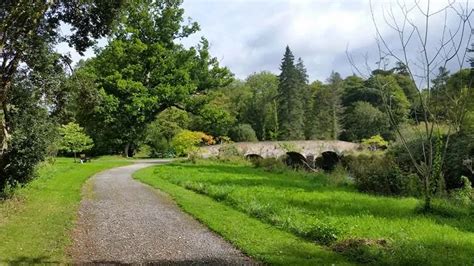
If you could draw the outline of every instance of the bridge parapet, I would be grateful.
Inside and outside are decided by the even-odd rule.
[[[317,157],[326,151],[332,151],[341,154],[350,151],[356,150],[360,145],[356,143],[341,141],[334,141],[310,140],[308,141],[272,141],[250,142],[241,142],[230,144],[223,144],[201,147],[200,151],[201,155],[205,158],[217,156],[219,153],[219,149],[225,145],[234,145],[240,153],[245,155],[252,154],[257,154],[265,158],[273,157],[275,158],[286,154],[286,152],[292,151],[301,153],[304,157],[313,156]]]

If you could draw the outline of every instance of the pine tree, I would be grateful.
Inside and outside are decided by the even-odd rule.
[[[279,139],[286,140],[296,140],[304,138],[304,123],[303,119],[304,113],[302,97],[302,90],[301,85],[303,84],[302,80],[305,75],[306,77],[306,69],[303,73],[304,66],[302,63],[295,66],[294,61],[294,57],[289,47],[287,46],[280,68],[281,72],[279,76],[278,99],[278,116],[280,133],[279,131]]]
[[[313,92],[312,88],[308,85],[308,76],[306,68],[302,59],[298,57],[298,61],[296,67],[297,73],[298,71],[299,85],[301,94],[301,98],[303,105],[303,119],[304,127],[303,127],[305,139],[310,139],[314,138],[314,123],[312,105],[313,107]]]

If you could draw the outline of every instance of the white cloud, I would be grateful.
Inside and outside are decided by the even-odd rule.
[[[286,44],[290,46],[296,57],[302,57],[305,62],[311,80],[325,80],[333,69],[344,75],[350,75],[352,71],[345,54],[347,46],[356,56],[367,52],[376,55],[375,32],[370,13],[369,1],[365,0],[334,1],[328,0],[185,0],[183,6],[185,10],[185,15],[190,17],[201,25],[201,31],[190,38],[182,41],[184,45],[190,46],[198,43],[201,36],[206,37],[210,42],[212,55],[218,58],[223,65],[227,66],[241,79],[252,73],[267,70],[277,73]],[[377,19],[384,24],[381,15],[382,5],[387,9],[391,5],[396,5],[396,1],[373,1],[378,15]],[[379,29],[391,44],[395,44],[394,33],[385,25]],[[438,19],[433,23],[434,33],[438,32],[443,22]],[[447,1],[432,1],[433,10],[438,9]],[[71,53],[75,62],[81,57],[76,53]],[[356,63],[363,65],[363,60],[360,56]],[[58,48],[63,51],[69,51],[64,45]],[[91,56],[93,51],[89,50],[86,55]],[[370,63],[374,63],[376,59],[369,59]],[[423,17],[416,17],[418,23]]]

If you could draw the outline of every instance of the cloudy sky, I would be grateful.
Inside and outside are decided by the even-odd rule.
[[[219,59],[221,63],[227,66],[240,78],[244,78],[251,73],[266,70],[278,73],[280,63],[285,48],[288,44],[296,57],[301,57],[304,61],[311,80],[317,79],[324,80],[333,69],[347,75],[351,73],[351,68],[345,55],[346,47],[356,50],[374,45],[375,33],[371,25],[369,5],[367,1],[344,1],[266,0],[234,0],[230,1],[214,0],[185,0],[184,7],[187,15],[200,23],[202,29],[201,34],[211,42],[211,53]]]
[[[376,62],[377,48],[375,39],[376,35],[371,17],[369,0],[348,0],[344,1],[324,0],[184,0],[185,16],[199,23],[201,27],[201,31],[189,39],[181,41],[187,46],[195,45],[203,35],[210,41],[212,55],[218,58],[222,65],[228,66],[237,77],[242,79],[252,73],[267,70],[275,73],[279,73],[279,65],[286,45],[289,45],[296,57],[300,57],[304,60],[311,81],[316,79],[324,81],[333,70],[339,72],[344,76],[352,74],[353,70],[347,59],[346,49],[354,56],[357,65],[364,65],[364,54],[369,54],[374,56],[367,61],[372,64]],[[374,8],[379,15],[384,7],[386,11],[391,6],[397,6],[395,1],[375,1]],[[380,30],[390,43],[396,41],[394,32],[380,22]],[[434,17],[431,29],[435,34],[442,29],[444,14],[439,14],[438,18]],[[446,1],[432,1],[432,11],[445,5]],[[422,17],[414,15],[413,22],[423,22]],[[75,62],[79,59],[78,55],[72,52],[72,56]],[[60,51],[69,51],[64,45],[59,47]],[[89,51],[85,57],[92,56],[93,52]],[[377,18],[382,21],[382,15]],[[106,42],[101,40],[102,45]]]

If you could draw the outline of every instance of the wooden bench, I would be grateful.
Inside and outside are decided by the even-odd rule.
[[[86,154],[80,154],[80,159],[81,163],[87,162],[91,162],[91,158],[86,156]]]

